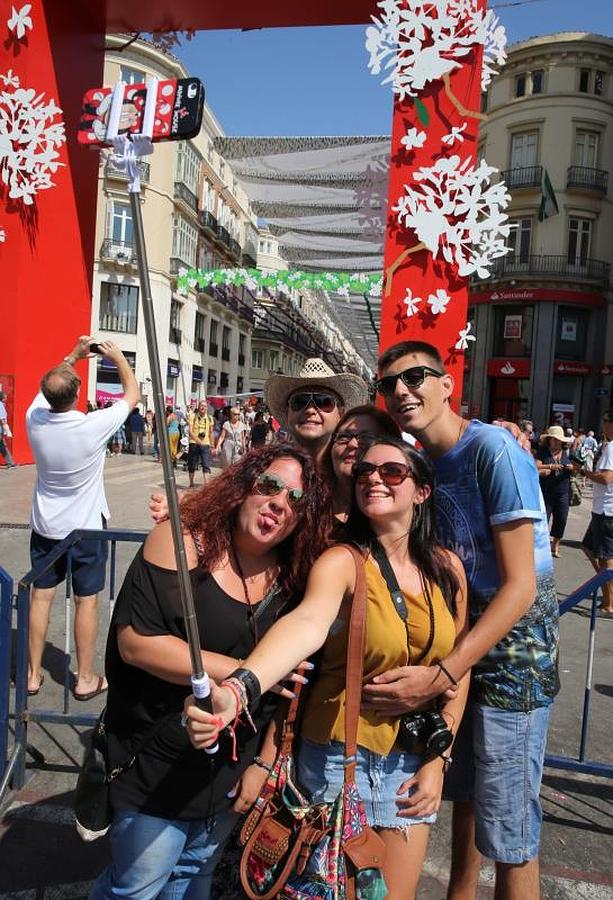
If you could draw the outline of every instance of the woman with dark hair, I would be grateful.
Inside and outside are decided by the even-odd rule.
[[[109,686],[105,720],[111,769],[135,757],[129,769],[110,784],[114,815],[111,830],[112,863],[96,881],[91,898],[208,898],[212,872],[240,812],[245,812],[256,799],[267,773],[257,758],[258,751],[273,757],[274,727],[263,733],[275,714],[276,698],[267,692],[251,710],[253,728],[247,723],[237,723],[233,739],[222,739],[217,755],[205,757],[192,749],[180,719],[184,698],[189,692],[191,667],[181,610],[173,542],[169,522],[163,522],[152,531],[129,569],[114,610],[106,651],[106,670]],[[275,620],[298,601],[314,560],[327,544],[330,500],[310,456],[291,446],[275,445],[251,453],[200,490],[187,494],[180,507],[205,669],[214,679],[222,680],[236,669]],[[294,673],[289,680],[305,680]]]
[[[444,659],[467,627],[465,575],[458,557],[436,544],[432,520],[433,475],[426,459],[399,438],[375,438],[353,465],[354,497],[345,530],[364,547],[367,600],[364,676],[367,683],[393,668],[415,664],[432,665],[433,679],[444,667]],[[339,545],[326,551],[313,566],[302,603],[275,624],[226,686],[212,688],[215,716],[200,711],[187,698],[185,708],[192,745],[202,748],[218,738],[220,725],[233,721],[242,698],[248,707],[290,668],[323,647],[318,673],[307,695],[301,723],[297,765],[298,781],[314,802],[333,802],[343,782],[344,731],[348,606],[355,587],[355,567],[347,549]],[[358,727],[357,783],[370,825],[378,829],[388,849],[384,869],[389,900],[414,899],[430,828],[440,804],[444,771],[449,760],[423,751],[424,742],[409,740],[408,729],[400,730],[400,719],[413,728],[416,714],[405,715],[400,701],[378,706],[364,699]],[[468,678],[461,680],[456,695],[438,708],[445,721],[444,729],[456,734],[465,705]],[[394,579],[401,590],[405,619],[392,595]]]
[[[352,467],[361,452],[378,438],[387,436],[401,439],[401,432],[394,420],[388,413],[369,404],[354,407],[345,413],[338,422],[323,458],[323,471],[331,486],[333,495],[333,512],[338,522],[342,524],[346,522],[352,502],[353,492]]]

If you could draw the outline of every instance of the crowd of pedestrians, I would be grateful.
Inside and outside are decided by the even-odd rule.
[[[551,553],[558,556],[573,479],[594,482],[594,512],[585,543],[597,568],[613,559],[613,424],[605,417],[601,450],[590,433],[580,442],[554,425],[537,437],[530,422],[519,430],[465,420],[451,409],[454,384],[438,351],[430,344],[404,341],[387,349],[379,359],[376,388],[386,411],[370,404],[368,386],[356,375],[334,373],[322,360],[310,359],[297,376],[271,375],[263,399],[212,413],[205,399],[186,414],[180,407],[168,407],[165,422],[175,461],[184,460],[192,489],[183,494],[180,507],[201,638],[202,663],[212,678],[214,714],[203,712],[189,695],[190,656],[180,619],[175,555],[164,497],[156,497],[152,510],[157,524],[132,562],[115,606],[106,651],[105,678],[109,678],[105,721],[111,769],[139,747],[135,764],[112,784],[111,863],[96,880],[92,898],[210,897],[215,870],[237,822],[255,802],[276,758],[287,697],[294,682],[305,682],[305,660],[312,659],[296,745],[296,779],[311,802],[333,802],[343,781],[348,612],[359,573],[347,544],[360,548],[368,598],[355,774],[368,822],[380,835],[387,851],[383,870],[389,900],[414,900],[432,826],[443,798],[454,801],[448,900],[475,898],[482,857],[495,861],[497,895],[511,900],[540,897],[538,860],[542,817],[539,796],[550,710],[558,688],[558,607]],[[75,409],[80,388],[74,365],[89,354],[89,338],[82,338],[67,360],[42,378],[42,392],[27,413],[29,434],[39,469],[33,509],[32,563],[74,527],[102,528],[109,514],[101,483],[105,452],[156,453],[156,423],[148,410],[143,416],[129,364],[113,344],[101,344],[101,353],[115,360],[125,391],[123,401],[84,416]],[[39,658],[54,590],[65,574],[60,568],[49,583],[34,586],[29,693],[38,693],[44,683]],[[92,672],[92,621],[77,639],[79,674],[73,690],[78,700],[107,690],[106,679]],[[83,584],[75,577],[78,608],[91,610],[104,582],[104,556],[82,557]],[[91,474],[67,494],[60,488],[74,476],[70,446],[91,441]],[[237,900],[241,893],[226,871],[218,897]],[[214,765],[203,765],[202,749],[219,742]],[[196,469],[202,468],[204,485],[195,488]],[[605,590],[603,611],[613,607]]]

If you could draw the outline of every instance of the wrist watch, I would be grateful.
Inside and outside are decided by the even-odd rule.
[[[76,363],[76,359],[73,355],[69,355],[65,357],[64,358],[64,362],[65,362],[72,366]]]

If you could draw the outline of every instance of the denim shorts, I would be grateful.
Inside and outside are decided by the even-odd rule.
[[[402,829],[417,824],[433,824],[436,820],[436,814],[406,818],[397,816],[399,811],[397,790],[403,782],[414,776],[423,761],[423,756],[393,750],[388,756],[382,756],[359,746],[357,752],[356,779],[357,788],[364,803],[368,823],[373,827]],[[317,744],[302,737],[300,743],[297,761],[297,777],[299,785],[307,792],[312,802],[333,802],[340,792],[344,777],[344,745],[338,741],[325,744]]]
[[[202,467],[203,473],[210,473],[212,465],[212,454],[210,445],[201,445],[190,442],[188,452],[188,472],[194,472],[198,469],[199,463]]]
[[[108,549],[108,542],[97,539],[84,539],[72,546],[72,587],[75,595],[81,597],[93,596],[103,590],[105,584],[106,564]],[[34,581],[34,588],[54,588],[66,578],[67,570],[67,553],[59,559],[39,578]],[[62,541],[45,537],[33,531],[31,535],[30,548],[31,565],[33,569]],[[101,527],[106,528],[106,523],[103,517]]]
[[[461,802],[473,801],[475,813],[475,842],[478,849],[487,858],[503,863],[520,864],[536,857],[539,850],[542,814],[539,796],[547,736],[550,707],[541,707],[528,712],[511,711],[469,702],[452,751],[454,761],[445,779],[443,799]]]

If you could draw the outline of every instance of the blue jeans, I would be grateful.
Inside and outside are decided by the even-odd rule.
[[[112,864],[100,874],[94,885],[89,900],[110,900],[115,897],[133,900],[153,900],[158,897],[164,900],[209,900],[213,872],[221,857],[226,841],[238,820],[238,815],[229,810],[216,816],[212,830],[208,831],[204,820],[187,821],[169,820],[130,811],[115,812],[110,832]]]
[[[539,796],[551,706],[539,707],[529,712],[511,711],[469,702],[453,748],[454,761],[445,779],[444,799],[462,802],[472,800],[475,814],[475,842],[478,850],[487,858],[503,863],[520,864],[536,857],[539,851],[542,814]]]

